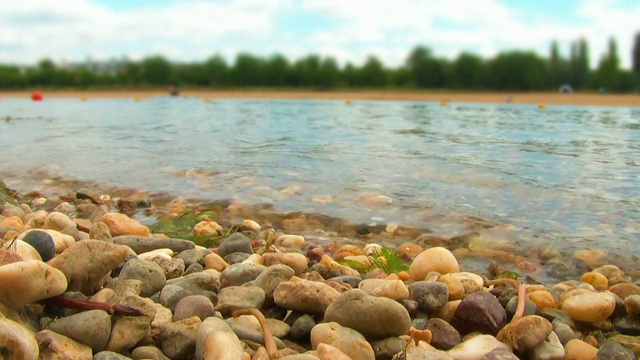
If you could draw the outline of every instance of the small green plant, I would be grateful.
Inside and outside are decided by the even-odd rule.
[[[356,261],[344,260],[339,262],[350,267],[364,275],[376,269],[380,269],[387,274],[396,273],[409,270],[409,264],[393,249],[386,247],[378,248],[370,255],[368,255],[368,264],[364,264]]]
[[[213,247],[219,245],[221,241],[235,231],[235,227],[228,228],[222,235],[217,234],[201,235],[192,233],[194,226],[205,218],[205,217],[214,220],[218,219],[219,215],[217,211],[213,210],[196,211],[192,210],[185,210],[176,216],[168,215],[161,218],[149,227],[153,233],[162,233],[170,237],[183,239],[192,241],[198,245],[206,247]]]

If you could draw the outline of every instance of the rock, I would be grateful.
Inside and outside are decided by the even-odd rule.
[[[125,316],[117,317],[113,325],[110,338],[105,349],[111,351],[121,353],[131,348],[143,339],[150,335],[151,323],[155,316],[155,308],[154,304],[150,299],[141,297],[133,294],[128,294],[121,302],[121,304],[141,311],[145,315],[141,316]]]
[[[534,315],[529,315],[513,321],[504,326],[497,334],[496,338],[501,341],[507,343],[520,352],[526,352],[532,350],[544,342],[552,331],[552,325],[549,321],[542,317]]]
[[[99,222],[95,222],[97,223],[92,223],[89,233],[89,238],[97,240],[103,240],[109,242],[113,242],[112,236],[108,227],[105,223]]]
[[[140,346],[133,350],[131,353],[133,359],[138,359],[143,360],[141,359],[156,360],[172,360],[166,356],[162,351],[154,346]]]
[[[245,357],[242,343],[233,331],[224,320],[214,317],[208,317],[202,324],[198,330],[196,338],[196,358],[200,360],[204,359],[231,360],[241,359]]]
[[[311,316],[305,314],[305,315],[301,316],[297,319],[295,321],[291,327],[290,334],[293,339],[301,342],[305,342],[309,341],[310,332],[316,324],[315,320]]]
[[[405,351],[407,346],[407,342],[398,337],[390,337],[382,340],[371,342],[371,345],[374,351],[376,359],[387,359],[391,360],[396,354],[399,354]]]
[[[194,295],[193,293],[179,286],[175,285],[166,285],[161,291],[159,297],[159,302],[164,306],[169,309],[173,312],[180,300],[188,296]]]
[[[317,347],[312,353],[316,355],[308,359],[309,360],[315,359],[326,360],[352,360],[352,358],[347,355],[339,349],[331,345],[323,343],[319,343]],[[295,359],[291,358],[286,360],[306,360],[308,358],[302,359]],[[309,354],[299,354],[302,355],[311,355]]]
[[[448,350],[456,346],[461,343],[461,337],[459,332],[447,322],[441,319],[436,318],[432,318],[427,321],[426,329],[431,331],[432,335],[431,345],[438,349],[444,350]]]
[[[250,254],[254,253],[253,249],[251,245],[251,239],[250,239],[241,233],[236,232],[228,237],[222,242],[218,248],[218,255],[223,258],[230,254],[238,252]]]
[[[167,281],[163,270],[157,263],[150,261],[143,261],[136,259],[132,259],[127,261],[119,274],[118,279],[123,280],[133,279],[142,281],[142,287],[140,295],[144,297],[149,297],[162,289]]]
[[[89,310],[66,317],[56,319],[47,325],[47,329],[70,338],[90,347],[95,352],[104,350],[111,334],[111,320],[109,315],[103,310]]]
[[[452,276],[451,274],[447,274],[440,276],[437,280],[438,282],[443,283],[447,285],[449,296],[449,301],[458,300],[462,299],[465,294],[465,288],[460,278]]]
[[[256,279],[243,284],[243,286],[257,286],[263,289],[265,293],[265,303],[269,304],[273,304],[273,294],[278,285],[291,279],[295,274],[294,270],[286,265],[280,264],[276,264],[269,267],[258,275]]]
[[[624,335],[636,336],[640,335],[640,317],[636,316],[629,316],[622,318],[618,318],[614,320],[613,326],[614,330]]]
[[[185,265],[183,260],[178,258],[167,258],[160,256],[155,256],[148,260],[159,265],[165,275],[165,279],[171,279],[178,278],[184,275],[185,271]]]
[[[615,309],[616,305],[616,300],[611,294],[603,292],[602,293],[594,292],[588,292],[584,293],[580,293],[566,298],[562,303],[562,310],[566,311],[573,320],[595,323],[608,319]]]
[[[23,261],[22,257],[21,257],[16,253],[12,251],[3,249],[0,249],[0,266],[13,263],[16,262]]]
[[[224,257],[224,261],[230,265],[239,264],[248,260],[252,254],[250,254],[242,252],[236,252],[229,254]]]
[[[308,261],[306,256],[302,254],[296,253],[267,253],[262,255],[262,264],[268,267],[275,264],[283,264],[288,266],[292,268],[295,272],[296,276],[299,276],[307,269]]]
[[[453,254],[445,248],[441,247],[434,247],[423,251],[414,259],[410,266],[410,274],[414,280],[424,280],[427,274],[431,272],[436,272],[442,274],[455,273],[461,271],[458,262]]]
[[[62,294],[67,289],[67,280],[62,272],[47,264],[36,260],[30,260],[16,262],[0,266],[0,304],[0,311],[2,311],[2,304],[10,309],[17,309],[26,304]]]
[[[18,323],[6,318],[0,313],[0,355],[2,355],[2,359],[38,360],[39,355],[39,347],[35,337],[29,330]]]
[[[444,283],[433,281],[417,281],[409,285],[409,299],[417,301],[419,310],[430,313],[440,308],[447,302],[449,297],[448,288]]]
[[[27,260],[42,261],[41,256],[35,248],[29,244],[21,240],[16,240],[13,244],[15,247],[15,251],[23,260]]]
[[[289,333],[291,328],[286,322],[276,319],[267,317],[266,320],[267,327],[269,328],[273,336],[280,338],[286,337]]]
[[[569,341],[573,339],[578,337],[574,330],[568,325],[564,323],[557,319],[552,321],[553,328],[553,332],[558,336],[560,342],[564,345]]]
[[[93,360],[132,360],[132,359],[128,357],[115,352],[109,351],[102,351],[94,355]]]
[[[503,348],[497,348],[487,353],[482,356],[481,360],[516,360],[520,359],[511,351]]]
[[[238,263],[230,266],[223,271],[220,278],[221,283],[221,287],[236,286],[244,285],[243,284],[256,279],[261,273],[267,269],[265,266],[251,263]]]
[[[462,299],[455,312],[454,316],[451,321],[451,325],[459,331],[462,336],[475,331],[489,334],[496,334],[507,323],[506,311],[500,304],[496,297],[487,292],[478,292],[469,295]]]
[[[22,240],[32,246],[39,254],[43,261],[47,261],[54,257],[56,253],[56,245],[51,235],[46,232],[38,230],[31,230],[26,233],[22,238]]]
[[[357,331],[369,339],[382,339],[387,337],[405,335],[411,326],[411,319],[406,309],[399,303],[390,299],[381,297],[379,298],[371,296],[358,289],[353,289],[342,294],[326,308],[324,322],[336,322],[343,326],[348,327]]]
[[[610,287],[609,291],[613,293],[618,296],[624,300],[627,297],[631,295],[640,295],[640,286],[634,284],[628,283],[620,283]]]
[[[339,292],[326,284],[319,282],[304,280],[294,276],[289,281],[280,283],[276,288],[273,294],[274,302],[281,307],[290,310],[295,310],[311,314],[323,314],[329,305],[340,296]]]
[[[237,318],[231,318],[225,321],[239,338],[239,339],[249,341],[255,343],[264,345],[265,343],[264,334],[261,329],[257,330],[252,328],[241,325],[236,322]],[[274,336],[274,341],[278,349],[284,349],[286,345],[282,342],[283,341]]]
[[[327,344],[335,347],[348,356],[353,359],[368,359],[375,360],[375,354],[373,349],[362,334],[348,327],[344,327],[335,322],[329,322],[316,325],[312,330],[310,337],[312,346],[314,350],[321,344]]]
[[[370,295],[388,298],[394,300],[401,300],[409,298],[409,289],[405,285],[403,281],[399,280],[373,279],[366,279],[358,283],[357,288]]]
[[[542,343],[529,352],[529,358],[533,360],[560,360],[564,359],[564,347],[555,332],[552,331]]]
[[[202,320],[206,319],[206,318],[215,314],[214,305],[208,297],[201,295],[191,295],[183,298],[178,302],[175,308],[174,320],[176,321],[188,318],[194,316],[196,316]]]
[[[204,258],[208,255],[212,253],[210,249],[208,249],[197,247],[199,248],[185,250],[181,252],[175,257],[184,260],[185,267],[188,267],[195,263],[199,263],[204,266]]]
[[[124,214],[118,213],[107,213],[100,218],[100,222],[105,223],[109,229],[111,236],[116,237],[124,235],[130,235],[146,237],[150,235],[150,232],[148,228],[142,224]]]
[[[518,296],[513,296],[507,303],[505,307],[507,313],[507,317],[510,319],[513,317],[517,309],[518,301]],[[531,315],[535,315],[540,314],[540,311],[534,302],[527,298],[525,298],[525,303],[524,316]]]
[[[243,287],[245,286],[229,286],[221,289],[218,293],[218,303],[216,307],[216,310],[228,315],[239,309],[252,308],[260,309],[265,299],[265,293],[263,289],[255,286]]]
[[[280,247],[287,248],[295,248],[300,249],[304,248],[307,244],[303,236],[297,235],[284,234],[276,237],[275,245]]]
[[[61,231],[68,227],[76,227],[76,223],[66,215],[60,212],[54,212],[49,213],[45,219],[43,226],[44,229],[50,229],[58,231]]]
[[[59,359],[80,360],[93,359],[93,353],[91,348],[68,337],[59,334],[50,330],[43,330],[38,332],[35,337],[39,345],[40,359]]]
[[[168,238],[154,238],[139,236],[124,235],[122,236],[117,236],[113,237],[113,243],[121,245],[125,245],[131,248],[135,253],[139,254],[158,249],[166,248],[170,249],[174,252],[178,253],[185,250],[195,248],[195,243],[187,240]]]
[[[101,288],[103,278],[119,265],[126,260],[130,253],[129,247],[112,244],[98,240],[84,240],[86,241],[76,242],[60,254],[49,261],[48,264],[62,271],[68,280],[68,291],[80,291],[87,295],[93,294]]]
[[[607,340],[613,341],[618,343],[624,347],[632,351],[637,356],[635,357],[640,357],[640,337],[635,336],[619,335],[613,335]]]
[[[190,358],[195,354],[196,342],[196,335],[203,321],[196,317],[189,318],[169,323],[160,328],[159,339],[163,353],[171,359],[179,359]]]
[[[592,271],[590,272],[584,273],[581,277],[580,281],[592,285],[596,290],[600,291],[605,290],[609,287],[609,283],[607,277],[599,272]]]
[[[499,341],[491,335],[482,334],[473,337],[465,341],[448,351],[447,354],[454,359],[459,360],[470,360],[481,359],[488,353],[498,349],[503,349],[511,352],[510,346]]]
[[[564,359],[569,360],[575,360],[592,359],[596,358],[598,350],[597,348],[581,340],[577,339],[573,339],[568,342],[565,346],[565,355]]]
[[[597,360],[635,360],[636,358],[635,354],[630,350],[625,348],[625,347],[614,341],[606,341],[602,347],[598,350],[597,355]]]
[[[168,280],[165,284],[178,286],[194,294],[203,294],[204,291],[217,292],[220,288],[220,273],[214,270],[205,270],[198,273],[189,274],[179,278]]]
[[[216,253],[210,253],[203,259],[205,264],[205,269],[212,269],[216,270],[220,272],[224,271],[229,265],[230,264],[226,263],[222,257]]]

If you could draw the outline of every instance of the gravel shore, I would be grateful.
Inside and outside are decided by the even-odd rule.
[[[17,193],[0,183],[0,237],[4,240],[0,258],[0,351],[5,359],[469,359],[635,359],[640,352],[640,288],[634,274],[606,262],[595,251],[583,249],[568,260],[548,249],[539,249],[531,259],[514,253],[507,247],[497,247],[473,234],[431,241],[381,242],[392,237],[414,239],[410,231],[389,223],[373,236],[356,228],[335,235],[321,219],[291,213],[281,218],[268,217],[257,209],[226,201],[196,206],[183,199],[158,199],[137,191],[128,195],[96,189],[57,194],[41,192]],[[572,270],[561,282],[536,281],[553,265],[560,272],[562,263]],[[482,270],[465,261],[472,255],[491,264]],[[531,260],[548,259],[542,264]]]

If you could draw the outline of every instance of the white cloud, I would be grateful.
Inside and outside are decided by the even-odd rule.
[[[244,51],[264,56],[277,52],[294,59],[313,53],[333,56],[342,63],[349,61],[361,64],[369,54],[377,55],[387,66],[401,65],[413,47],[420,44],[429,46],[437,56],[454,57],[465,50],[486,57],[508,49],[531,50],[547,57],[551,41],[558,40],[566,55],[571,41],[583,36],[589,41],[592,63],[596,64],[612,35],[617,41],[622,65],[628,68],[634,32],[640,30],[637,20],[640,4],[624,7],[614,0],[583,0],[564,23],[558,21],[562,16],[550,17],[540,13],[525,13],[510,2],[495,0],[325,0],[229,0],[221,1],[185,0],[149,9],[142,8],[126,11],[115,11],[89,0],[67,0],[63,2],[44,0],[23,0],[19,2],[0,1],[0,62],[33,63],[42,58],[81,60],[90,55],[96,60],[127,55],[134,59],[160,52],[175,61],[201,61],[215,53],[222,54],[230,60],[239,52]],[[291,30],[292,19],[297,19],[299,28]]]

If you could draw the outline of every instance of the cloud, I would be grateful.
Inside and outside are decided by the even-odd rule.
[[[230,61],[242,51],[264,56],[279,52],[293,60],[312,53],[335,57],[340,63],[351,62],[360,64],[370,55],[378,56],[387,66],[397,66],[403,63],[410,50],[417,45],[428,45],[437,56],[452,58],[465,51],[488,57],[506,50],[531,50],[547,57],[551,41],[558,40],[566,55],[571,41],[583,36],[588,39],[594,66],[606,48],[609,36],[616,38],[622,65],[628,68],[634,31],[640,30],[635,16],[640,12],[640,4],[609,0],[584,0],[564,14],[553,1],[542,1],[542,5],[524,9],[521,2],[493,0],[348,0],[221,0],[217,1],[191,0],[174,1],[167,4],[122,10],[107,7],[94,0],[66,0],[62,2],[43,0],[23,0],[19,2],[0,1],[0,63],[33,63],[44,57],[80,61],[89,56],[98,59],[127,56],[134,59],[159,53],[174,61],[201,61],[214,54],[222,54]]]

